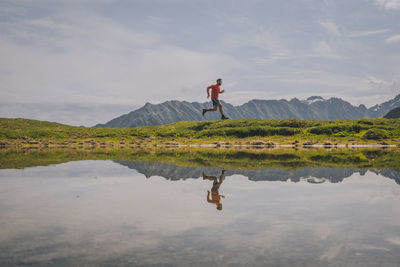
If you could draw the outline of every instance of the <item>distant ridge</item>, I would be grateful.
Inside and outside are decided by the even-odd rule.
[[[382,117],[391,110],[400,106],[400,94],[393,99],[368,109],[365,105],[355,106],[339,98],[335,98],[325,99],[319,96],[312,96],[305,100],[301,100],[294,98],[289,101],[284,99],[278,100],[261,100],[255,99],[239,106],[234,106],[228,103],[222,101],[225,112],[232,119],[248,118],[267,119],[281,119],[294,118],[308,120],[327,120],[346,119],[375,118]],[[201,113],[202,108],[211,108],[210,102],[202,103],[172,100],[159,104],[153,104],[147,103],[142,107],[129,113],[113,119],[104,124],[99,124],[94,127],[121,128],[127,128],[143,126],[162,125],[180,121],[188,121],[215,120],[220,118],[219,112],[209,112],[203,117]]]

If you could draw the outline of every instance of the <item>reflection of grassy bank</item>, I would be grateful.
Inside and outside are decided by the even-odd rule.
[[[180,122],[167,125],[120,129],[76,127],[47,122],[22,119],[0,119],[0,146],[29,146],[52,147],[94,147],[98,148],[165,145],[184,144],[210,144],[214,142],[219,142],[226,145],[242,145],[251,144],[258,141],[259,144],[316,144],[374,144],[381,143],[400,144],[400,119],[370,119],[323,121],[311,121],[291,119],[278,120],[245,119],[222,121],[202,121]]]
[[[263,149],[257,150],[243,149],[181,148],[176,148],[172,149],[134,149],[74,150],[58,149],[36,150],[0,150],[0,168],[22,168],[36,166],[43,166],[71,161],[84,160],[122,160],[133,161],[164,162],[180,166],[202,166],[217,167],[229,169],[245,169],[278,168],[290,169],[322,167],[344,168],[342,167],[368,169],[383,169],[388,168],[400,170],[400,154],[398,149],[334,149],[329,151],[322,149]]]

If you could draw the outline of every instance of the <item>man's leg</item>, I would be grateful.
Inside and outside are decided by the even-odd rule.
[[[221,103],[218,104],[221,115],[224,116],[223,109],[223,107]]]
[[[207,111],[216,111],[218,107],[218,105],[214,105],[213,108],[207,109]]]
[[[219,178],[219,183],[222,184],[222,183],[225,178],[225,170],[223,170],[222,169],[221,174]]]
[[[222,104],[219,104],[219,108],[221,115],[221,119],[226,120],[224,119],[228,119],[229,118],[225,116],[223,110]]]
[[[202,112],[203,117],[205,113],[209,111],[216,111],[218,106],[214,104],[213,108],[207,109],[203,109]]]
[[[204,171],[202,175],[203,176],[203,180],[206,180],[217,181],[217,177],[213,176],[209,176],[205,175]]]

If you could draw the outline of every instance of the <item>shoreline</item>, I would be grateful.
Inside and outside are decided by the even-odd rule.
[[[166,147],[129,147],[121,148],[65,147],[61,148],[55,147],[28,147],[0,149],[0,169],[13,168],[21,168],[37,166],[44,166],[72,161],[95,160],[141,161],[150,162],[162,162],[182,166],[210,166],[227,169],[245,169],[252,170],[262,168],[273,168],[292,169],[322,167],[327,168],[347,167],[354,168],[375,168],[384,169],[388,167],[400,170],[400,149],[387,147],[355,147],[349,148],[341,147],[291,147],[287,146],[265,147],[255,147],[245,146],[227,147],[223,146],[217,147],[208,145],[207,147],[172,146]]]
[[[250,149],[267,148],[292,148],[296,149],[303,148],[400,148],[400,144],[391,144],[384,141],[377,143],[368,144],[352,143],[332,143],[328,142],[322,143],[312,143],[308,142],[302,143],[294,141],[292,144],[284,144],[260,141],[248,141],[244,143],[236,142],[235,143],[229,142],[216,141],[209,143],[190,143],[168,142],[146,142],[140,141],[127,143],[123,141],[117,142],[111,142],[88,140],[83,141],[67,140],[55,142],[56,141],[40,141],[33,140],[29,141],[0,141],[0,149],[22,149],[26,148],[49,149],[55,148],[56,149],[121,149],[148,148],[246,148]]]

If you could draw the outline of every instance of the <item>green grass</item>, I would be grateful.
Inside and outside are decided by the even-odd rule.
[[[43,166],[71,161],[84,160],[124,160],[131,161],[164,162],[180,166],[203,166],[230,169],[256,170],[256,169],[279,168],[295,170],[301,168],[308,168],[325,167],[334,168],[391,169],[400,170],[400,154],[397,148],[387,149],[334,149],[330,150],[322,149],[302,149],[298,150],[285,148],[275,149],[265,149],[257,150],[240,148],[221,149],[209,148],[181,148],[165,149],[120,149],[88,150],[58,149],[36,150],[0,150],[0,169],[33,167],[34,166]]]
[[[179,122],[161,126],[154,126],[118,129],[112,128],[95,128],[70,126],[57,123],[24,119],[8,119],[0,118],[0,141],[19,142],[30,140],[48,141],[83,140],[91,139],[97,141],[117,142],[122,140],[133,141],[145,141],[151,143],[158,143],[162,141],[172,141],[185,144],[192,143],[210,143],[214,141],[240,142],[252,140],[269,140],[281,144],[291,143],[295,140],[302,142],[310,141],[315,143],[329,141],[333,143],[347,143],[351,142],[374,143],[385,141],[394,144],[400,144],[400,119],[370,119],[348,120],[320,121],[290,119],[282,120],[250,119],[244,119],[221,121],[201,121]]]

